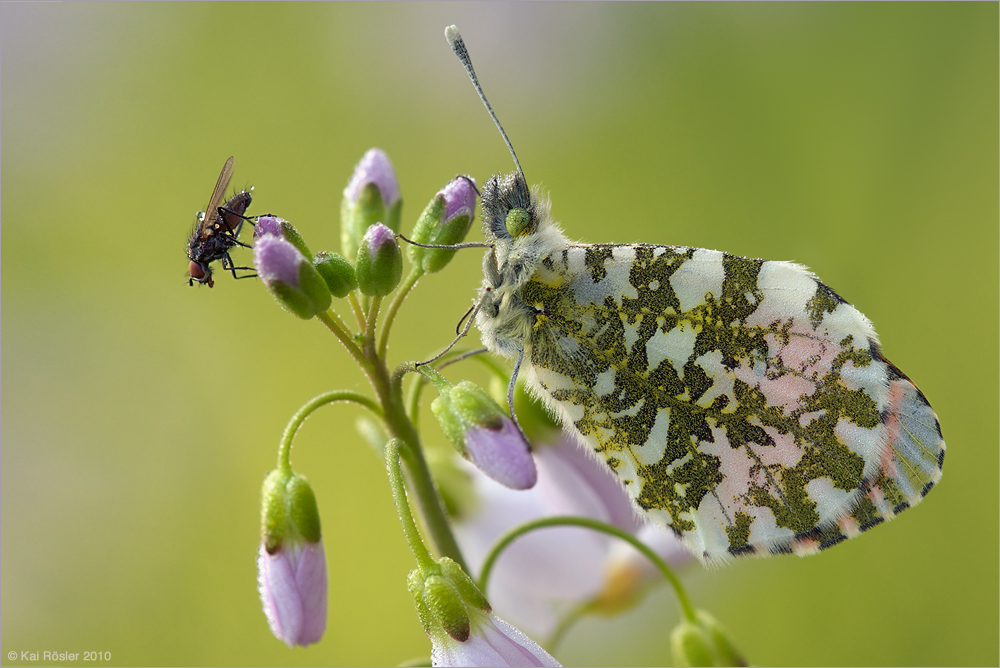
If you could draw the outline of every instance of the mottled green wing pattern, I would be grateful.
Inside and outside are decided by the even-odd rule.
[[[937,418],[921,392],[882,355],[871,322],[804,268],[791,263],[748,259],[710,250],[644,245],[573,245],[556,251],[537,263],[533,276],[516,294],[536,314],[525,349],[527,380],[558,414],[617,474],[638,506],[654,520],[669,525],[695,554],[708,561],[733,555],[793,552],[806,555],[854,536],[919,502],[940,477],[945,447]]]

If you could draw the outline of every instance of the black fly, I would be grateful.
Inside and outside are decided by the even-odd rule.
[[[248,278],[256,274],[247,274],[237,277],[236,270],[253,270],[249,267],[236,267],[228,251],[236,245],[249,248],[247,244],[240,242],[238,238],[243,222],[249,220],[243,215],[251,203],[252,197],[250,191],[242,191],[235,194],[223,204],[222,199],[233,172],[234,159],[231,155],[225,164],[213,191],[206,210],[198,212],[194,228],[188,243],[187,254],[190,260],[189,267],[190,276],[188,285],[207,283],[210,288],[214,285],[210,263],[221,258],[224,271],[229,269],[235,278]]]

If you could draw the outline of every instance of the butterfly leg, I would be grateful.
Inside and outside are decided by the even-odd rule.
[[[518,420],[513,406],[515,386],[516,382],[523,359],[524,353],[523,348],[519,350],[518,355],[511,377],[508,387],[507,398],[510,417],[527,445],[528,443],[530,451],[530,443]]]
[[[484,302],[485,298],[488,293],[483,292],[483,295],[463,318],[468,318],[464,327],[457,335],[455,339],[439,354],[425,361],[416,363],[416,367],[431,364],[445,355],[463,338],[468,334],[475,319],[476,315]]]

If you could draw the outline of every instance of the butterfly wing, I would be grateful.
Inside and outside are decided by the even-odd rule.
[[[571,245],[546,256],[516,295],[536,314],[525,347],[525,379],[571,429],[614,470],[639,508],[654,520],[672,527],[691,550],[706,561],[744,554],[811,553],[852,537],[919,502],[940,477],[945,447],[937,418],[921,392],[881,354],[875,332],[867,318],[803,268],[795,264],[749,259],[709,250],[647,245]]]

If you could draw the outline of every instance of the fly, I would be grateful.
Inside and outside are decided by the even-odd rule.
[[[234,246],[251,247],[237,240],[244,221],[250,220],[243,215],[252,201],[251,192],[246,190],[235,193],[226,203],[221,203],[232,175],[235,158],[231,156],[225,164],[213,191],[206,209],[197,213],[194,229],[188,243],[187,254],[189,258],[189,287],[195,283],[214,285],[210,263],[221,259],[223,270],[229,270],[236,279],[256,276],[255,274],[236,275],[237,270],[253,270],[249,267],[236,267],[229,253]]]

